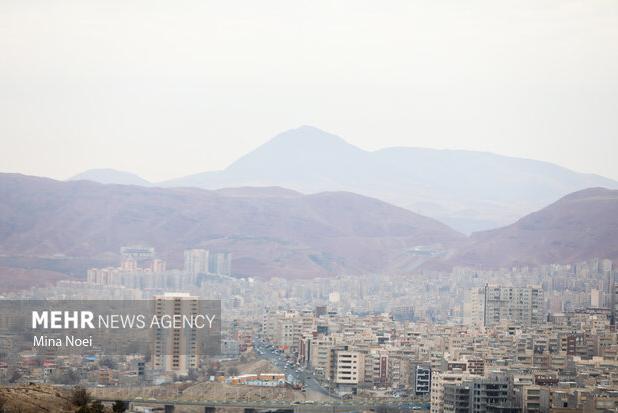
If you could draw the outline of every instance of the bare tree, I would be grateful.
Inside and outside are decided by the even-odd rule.
[[[71,397],[71,400],[73,404],[79,407],[86,407],[92,398],[86,389],[80,386],[76,386],[73,390]]]

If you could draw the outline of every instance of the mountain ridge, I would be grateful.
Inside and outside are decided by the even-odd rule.
[[[338,273],[365,273],[377,271],[400,271],[420,264],[420,259],[409,253],[417,245],[428,245],[448,250],[466,238],[442,223],[376,199],[346,192],[329,192],[307,195],[294,193],[287,190],[251,188],[248,195],[233,189],[233,194],[196,188],[165,188],[102,184],[86,181],[62,181],[16,174],[0,174],[0,254],[42,256],[61,254],[80,257],[116,253],[122,245],[145,243],[154,246],[161,256],[177,266],[181,264],[182,250],[201,246],[216,251],[232,252],[238,275],[296,277],[323,276]],[[267,196],[255,196],[263,190]]]
[[[471,234],[470,243],[448,260],[448,265],[466,265],[475,266],[480,264],[494,268],[502,266],[537,265],[555,263],[573,263],[596,257],[601,258],[618,259],[618,218],[618,190],[596,187],[574,192],[563,197],[542,209],[525,216],[509,226]]]
[[[585,188],[599,186],[618,189],[618,182],[595,174],[579,173],[549,162],[494,154],[489,152],[397,146],[367,151],[349,143],[339,136],[306,125],[282,132],[238,159],[222,170],[198,173],[153,184],[164,187],[196,187],[210,190],[234,187],[267,187],[278,186],[306,194],[327,191],[348,191],[380,199],[384,201],[439,220],[465,234],[505,226],[569,193]]]

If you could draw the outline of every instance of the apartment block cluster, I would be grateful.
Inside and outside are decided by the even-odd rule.
[[[260,335],[291,358],[320,377],[324,385],[336,392],[373,395],[382,393],[430,400],[432,413],[457,412],[587,412],[616,411],[618,407],[618,340],[614,325],[617,289],[613,280],[616,274],[611,264],[603,260],[602,267],[608,281],[599,290],[600,301],[589,300],[577,308],[561,308],[554,312],[541,285],[516,286],[491,283],[469,289],[465,295],[461,323],[435,323],[417,319],[413,321],[402,319],[400,307],[379,315],[343,314],[323,306],[302,310],[267,310],[261,322]],[[404,314],[415,313],[410,307]]]
[[[204,249],[192,249],[184,251],[184,269],[167,269],[167,262],[156,257],[154,248],[134,246],[121,248],[121,262],[119,267],[93,268],[87,271],[86,281],[93,284],[107,286],[118,286],[140,290],[167,289],[184,290],[200,284],[204,281],[204,276],[213,275],[228,277],[231,275],[231,253],[213,253]]]
[[[610,260],[596,259],[578,263],[484,270],[460,267],[448,272],[433,271],[402,275],[339,276],[317,279],[203,277],[213,273],[213,262],[225,269],[225,259],[203,250],[190,250],[185,255],[185,265],[180,272],[192,277],[184,289],[171,282],[161,289],[150,290],[141,286],[120,288],[104,282],[99,284],[62,281],[55,286],[19,292],[23,296],[38,299],[52,296],[107,297],[154,297],[166,291],[184,291],[200,298],[221,300],[224,332],[221,348],[227,357],[238,356],[241,347],[250,348],[252,335],[258,334],[319,380],[323,387],[342,394],[355,393],[360,397],[410,397],[430,402],[434,413],[457,411],[594,412],[618,410],[618,351],[615,324],[618,314],[618,288],[615,281],[616,269]],[[147,277],[156,272],[167,272],[162,261],[155,265],[155,253],[139,252],[136,267],[129,260],[126,267]],[[180,369],[192,360],[187,359],[176,367],[173,358],[160,369]]]

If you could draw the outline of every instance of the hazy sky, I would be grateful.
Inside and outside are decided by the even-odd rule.
[[[277,133],[306,123],[340,135],[351,143],[369,150],[390,146],[411,146],[481,150],[550,161],[583,172],[595,172],[618,180],[618,2],[614,0],[391,1],[333,0],[162,1],[100,0],[52,1],[0,0],[0,170],[64,179],[88,168],[108,167],[135,172],[149,180],[161,180],[203,171],[220,169]]]

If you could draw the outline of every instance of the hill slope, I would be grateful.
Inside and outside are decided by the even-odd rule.
[[[512,225],[494,230],[481,232],[473,234],[470,245],[462,249],[450,262],[463,265],[506,266],[521,264],[573,263],[594,257],[618,259],[618,191],[601,188],[591,188],[570,194],[541,210],[524,217]]]
[[[202,173],[161,183],[164,186],[192,186],[210,189],[243,186],[280,186],[308,193],[324,191],[348,191],[373,197],[437,219],[465,233],[507,225],[526,214],[543,207],[566,194],[586,188],[600,186],[618,189],[618,182],[595,175],[578,173],[550,163],[479,152],[399,147],[369,152],[349,144],[339,137],[309,126],[304,126],[283,133],[234,162],[223,171]]]
[[[277,188],[264,188],[264,196],[259,196],[260,188],[213,191],[190,188],[151,188],[117,185],[104,185],[86,181],[59,182],[49,179],[12,174],[0,174],[0,255],[41,255],[64,254],[72,256],[94,256],[110,252],[116,253],[122,245],[141,243],[152,245],[164,256],[178,264],[183,249],[201,246],[217,251],[233,252],[235,272],[241,274],[271,276],[276,275],[293,277],[406,269],[418,264],[419,258],[411,250],[414,246],[431,245],[450,248],[464,240],[463,236],[441,223],[378,200],[350,193],[334,192],[305,195]]]

